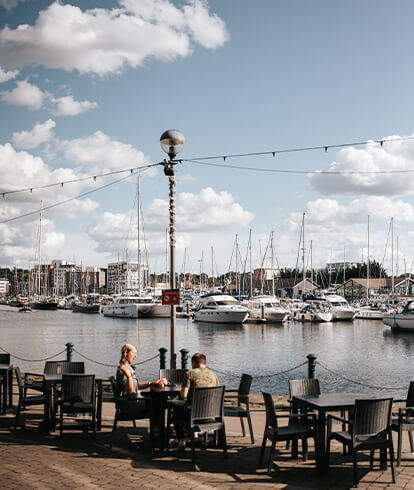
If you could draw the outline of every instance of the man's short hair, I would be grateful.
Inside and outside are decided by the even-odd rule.
[[[198,367],[201,364],[206,364],[206,355],[198,352],[194,354],[191,359],[192,363],[194,362]]]

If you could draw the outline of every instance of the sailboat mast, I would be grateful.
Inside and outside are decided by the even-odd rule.
[[[307,293],[306,292],[305,282],[306,278],[305,263],[305,213],[303,213],[302,226],[302,256],[303,276],[303,294]]]
[[[346,249],[344,244],[344,254],[343,271],[343,283],[345,283],[346,279],[346,261],[345,257],[346,257],[345,253]]]
[[[310,244],[310,258],[311,276],[311,291],[313,295],[313,255],[312,257],[313,251],[313,242],[311,239]]]
[[[214,271],[214,254],[213,245],[211,248],[211,271],[212,281],[212,285],[213,291],[215,286]]]
[[[141,279],[141,260],[140,237],[140,177],[138,174],[137,179],[137,218],[138,216],[137,223],[137,239],[138,269],[137,267],[138,275],[138,293],[140,296],[142,288]]]
[[[271,260],[272,280],[272,296],[276,295],[275,294],[275,283],[274,264],[274,230],[272,230],[271,237]]]
[[[249,235],[249,252],[250,272],[250,299],[253,295],[253,280],[252,273],[253,275],[252,266],[252,231],[250,228]]]
[[[236,234],[236,269],[236,293],[240,292],[239,291],[238,283],[239,279],[238,274],[238,235]]]
[[[370,283],[369,285],[370,277],[370,215],[368,215],[368,238],[367,257],[367,300],[369,300],[369,291]]]
[[[391,243],[392,248],[391,257],[392,267],[391,265],[392,284],[392,295],[394,295],[394,219],[392,216],[391,221],[391,230],[392,234]]]
[[[39,253],[38,274],[38,295],[41,296],[41,245],[42,225],[42,201],[40,201],[40,208],[39,229],[39,240],[38,245]]]

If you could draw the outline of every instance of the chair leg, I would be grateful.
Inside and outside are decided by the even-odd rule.
[[[133,427],[136,428],[136,422],[134,418],[133,421]]]
[[[276,442],[273,438],[271,445],[269,457],[268,466],[268,474],[272,473],[271,472],[273,461],[273,457],[275,450]]]
[[[380,449],[380,467],[382,470],[386,470],[387,468],[387,453],[386,449]]]
[[[250,412],[248,409],[247,414],[247,419],[250,433],[251,439],[252,444],[256,443],[255,442],[253,430],[252,425],[250,414]]]
[[[389,447],[389,453],[390,463],[392,475],[392,479],[393,483],[396,483],[396,476],[395,465],[394,450],[393,445],[391,440],[391,443]]]
[[[374,460],[375,450],[370,450],[370,470],[373,470],[374,462]]]
[[[414,446],[412,432],[410,431],[409,430],[408,435],[409,435],[410,447],[411,452],[414,452]]]
[[[326,457],[327,467],[329,470],[330,454],[330,446],[331,440],[329,437],[327,440],[326,453]],[[317,442],[315,437],[314,441],[315,445],[315,451],[317,450],[316,447],[317,448],[316,444]]]
[[[93,433],[93,438],[96,439],[96,413],[95,409],[93,409],[92,413],[92,417]]]
[[[397,466],[400,466],[401,457],[402,443],[402,430],[400,426],[398,431],[397,448]]]
[[[17,409],[15,420],[14,430],[17,430],[18,420],[20,415],[21,409],[21,403],[19,402]]]
[[[356,451],[352,449],[353,468],[354,483],[354,487],[358,487],[359,485],[358,473],[357,456],[357,451]]]
[[[61,405],[60,412],[60,438],[64,437],[63,436],[63,409],[61,408],[63,408]]]
[[[223,449],[223,453],[224,459],[227,459],[228,455],[227,452],[227,448],[226,433],[224,423],[223,426],[221,430],[221,434]]]
[[[302,445],[303,461],[307,461],[308,447],[308,442],[306,438],[302,439]]]
[[[267,441],[266,435],[264,435],[263,438],[260,455],[259,457],[258,466],[259,467],[263,464],[263,460],[265,449],[266,443],[266,439]]]
[[[242,431],[242,436],[245,437],[246,435],[244,424],[243,418],[241,417],[240,416],[240,420]]]

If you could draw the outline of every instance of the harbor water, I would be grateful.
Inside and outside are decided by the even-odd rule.
[[[237,387],[240,375],[245,372],[254,376],[252,392],[268,391],[276,395],[286,395],[288,391],[288,379],[307,377],[307,365],[286,373],[282,372],[304,363],[308,354],[314,353],[322,365],[316,365],[316,375],[319,379],[324,392],[344,391],[348,392],[385,393],[400,398],[404,396],[410,381],[414,379],[414,334],[394,333],[379,320],[355,320],[351,322],[338,322],[314,324],[306,323],[224,325],[217,324],[193,323],[191,319],[177,319],[176,336],[177,351],[185,347],[192,353],[200,351],[207,355],[208,365],[217,372],[221,383],[230,388]],[[86,371],[103,378],[113,375],[119,360],[121,346],[127,342],[138,345],[138,362],[154,357],[161,346],[169,349],[170,319],[119,319],[73,312],[69,310],[21,312],[16,308],[0,305],[0,348],[12,354],[12,362],[24,371],[42,373],[45,359],[64,350],[66,342],[73,342],[75,350],[73,360],[85,360]],[[155,379],[158,375],[159,358],[137,366],[138,377],[143,381]],[[65,352],[53,359],[66,359]],[[388,389],[381,390],[374,387],[383,387]]]

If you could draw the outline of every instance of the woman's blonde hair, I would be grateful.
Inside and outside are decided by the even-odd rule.
[[[121,356],[119,364],[120,364],[121,367],[124,363],[125,364],[128,353],[133,350],[137,351],[137,347],[131,344],[126,344],[122,347],[121,352]]]

